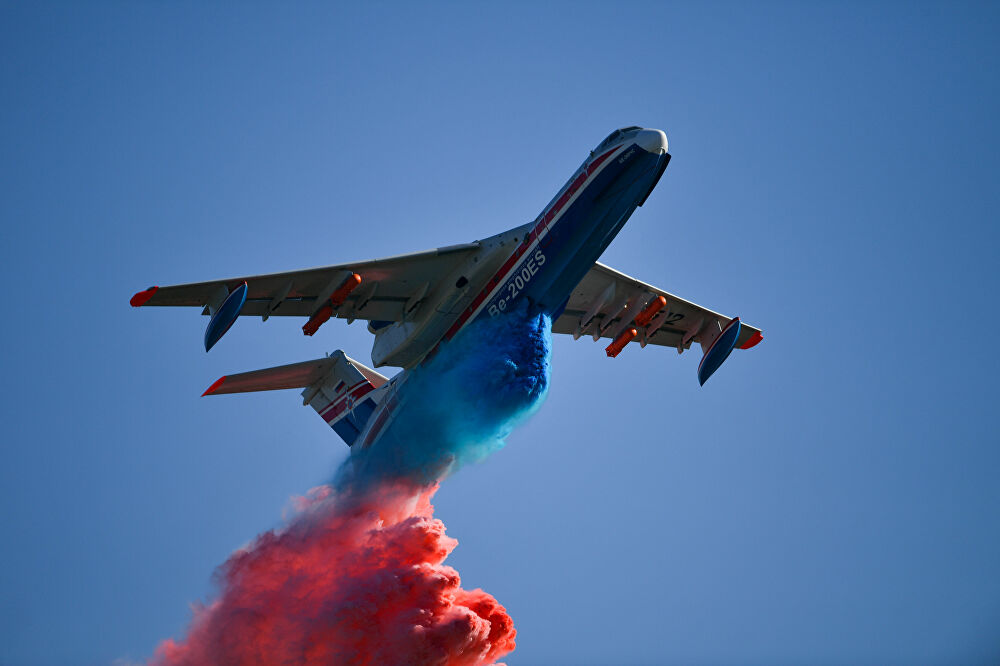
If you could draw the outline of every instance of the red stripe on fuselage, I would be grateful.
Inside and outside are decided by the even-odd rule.
[[[601,164],[613,153],[617,150],[620,146],[610,150],[598,157],[588,166],[587,171],[588,175],[593,174],[597,167]]]
[[[708,349],[704,352],[703,357],[699,363],[698,368],[700,370],[704,362],[715,347],[733,325],[739,323],[739,317],[734,317],[722,330],[712,343]]]
[[[378,435],[388,418],[390,413],[397,406],[397,400],[395,396],[392,396],[384,407],[361,443],[361,449],[367,448]]]
[[[540,219],[528,236],[527,241],[520,244],[489,281],[483,289],[444,335],[444,340],[449,340],[458,332],[489,296],[497,285],[504,281],[518,259],[524,255],[530,246],[538,237],[547,225],[562,209],[588,178],[596,172],[596,167],[602,163],[612,154],[623,146],[617,146],[597,158],[584,170],[576,177],[564,193]],[[432,356],[436,348],[427,356]]]

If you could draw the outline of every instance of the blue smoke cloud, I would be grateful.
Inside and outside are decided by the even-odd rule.
[[[501,447],[513,428],[536,411],[547,393],[550,371],[551,341],[551,320],[546,314],[536,311],[525,301],[520,308],[498,317],[480,319],[466,327],[452,340],[442,345],[434,357],[412,371],[400,391],[400,403],[394,420],[376,444],[366,451],[355,454],[342,468],[338,484],[399,479],[425,484],[437,481],[464,464],[480,460]]]

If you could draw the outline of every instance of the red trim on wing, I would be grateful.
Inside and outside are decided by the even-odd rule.
[[[757,345],[762,341],[763,337],[761,332],[755,332],[743,345],[738,348],[743,349],[749,349]]]
[[[142,306],[158,291],[159,287],[157,286],[152,286],[146,290],[138,292],[131,297],[130,301],[130,305],[134,307],[138,307]]]
[[[202,395],[202,397],[213,394],[216,391],[221,387],[226,379],[226,376],[222,376],[222,377],[215,381]]]

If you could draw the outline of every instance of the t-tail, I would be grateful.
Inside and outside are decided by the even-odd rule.
[[[350,447],[354,445],[385,396],[389,386],[389,379],[348,356],[340,349],[327,357],[319,359],[232,375],[223,376],[208,388],[203,395],[211,395],[297,388],[303,388],[303,404],[311,406]]]

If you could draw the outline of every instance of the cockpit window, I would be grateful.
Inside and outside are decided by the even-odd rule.
[[[595,151],[600,151],[610,145],[618,138],[620,134],[620,130],[615,130],[598,145]]]
[[[641,129],[641,127],[635,126],[631,126],[618,129],[613,132],[601,142],[595,150],[595,152],[598,152],[614,143],[628,133],[630,133]]]

